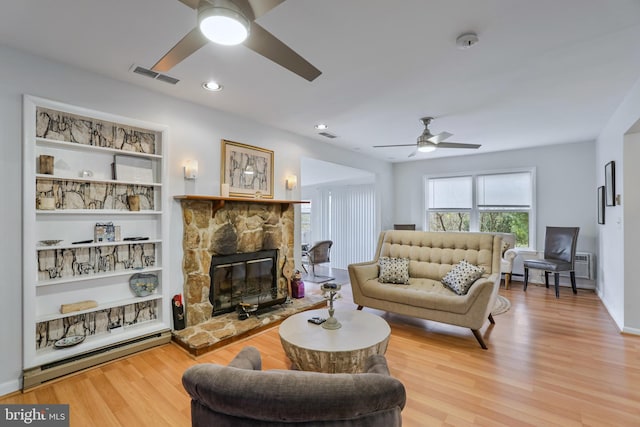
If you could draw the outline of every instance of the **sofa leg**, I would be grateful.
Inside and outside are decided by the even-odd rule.
[[[363,306],[362,305],[358,305],[357,310],[362,310],[363,308]]]
[[[492,313],[489,313],[488,317],[488,321],[489,320],[491,324],[495,324],[495,321],[492,315]]]
[[[472,331],[477,340],[483,349],[488,349],[488,348],[485,343],[479,330],[472,329]]]

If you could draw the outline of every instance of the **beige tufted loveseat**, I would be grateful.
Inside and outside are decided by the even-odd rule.
[[[501,248],[502,236],[485,233],[455,232],[391,231],[384,231],[380,235],[374,261],[352,264],[348,267],[353,294],[353,298],[359,309],[367,307],[444,323],[470,328],[483,349],[487,348],[479,331],[487,319],[494,324],[491,312],[498,293],[500,282]],[[473,283],[466,295],[458,295],[439,281],[463,258],[470,263],[484,268],[485,273]],[[378,280],[379,272],[378,257],[409,258],[409,285],[398,284],[382,283]]]

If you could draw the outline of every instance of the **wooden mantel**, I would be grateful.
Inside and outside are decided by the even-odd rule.
[[[263,204],[280,204],[282,210],[286,210],[290,204],[300,204],[309,203],[309,201],[291,200],[283,200],[267,198],[241,197],[225,197],[219,196],[197,195],[178,195],[173,198],[179,200],[204,201],[209,201],[213,202],[213,213],[225,206],[226,202],[260,203]]]

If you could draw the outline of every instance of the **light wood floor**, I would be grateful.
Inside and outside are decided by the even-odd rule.
[[[392,374],[406,385],[408,400],[403,413],[403,426],[617,426],[640,426],[640,337],[620,334],[594,292],[581,290],[575,297],[569,289],[562,289],[560,299],[555,299],[553,290],[531,285],[525,294],[517,281],[511,289],[499,291],[513,303],[510,312],[495,317],[496,326],[482,328],[489,350],[482,350],[469,330],[370,310],[383,316],[391,325],[392,335],[386,355]],[[243,341],[234,343],[194,360],[181,349],[171,344],[146,351],[45,385],[23,394],[18,393],[0,398],[0,403],[70,403],[71,426],[190,426],[189,400],[181,385],[181,374],[190,365],[207,362],[225,364],[245,345],[254,345],[262,352],[264,369],[289,369],[275,327]],[[354,309],[347,295],[340,303],[340,309]]]

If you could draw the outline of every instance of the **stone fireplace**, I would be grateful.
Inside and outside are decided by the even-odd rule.
[[[181,201],[183,217],[183,251],[184,295],[187,327],[204,323],[211,319],[215,308],[210,299],[212,259],[221,259],[227,261],[242,259],[244,254],[272,251],[275,264],[271,270],[275,274],[273,290],[274,299],[283,302],[287,295],[288,283],[283,274],[283,267],[294,268],[293,254],[294,234],[294,207],[293,202],[256,199],[225,198],[213,196],[176,196]],[[226,311],[235,310],[235,302],[229,302]],[[223,276],[231,273],[227,270],[220,270]]]

